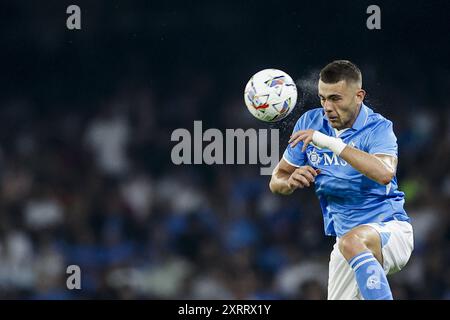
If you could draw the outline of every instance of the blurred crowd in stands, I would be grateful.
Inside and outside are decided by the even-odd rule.
[[[324,236],[321,212],[313,190],[302,190],[289,197],[272,195],[268,189],[268,176],[259,176],[259,166],[250,165],[176,166],[170,162],[170,129],[155,117],[176,122],[177,113],[155,99],[149,88],[125,92],[106,100],[100,108],[77,113],[52,109],[40,115],[27,98],[2,103],[0,134],[1,139],[0,214],[0,294],[2,298],[45,298],[254,299],[326,299],[327,263],[334,239]],[[445,270],[449,263],[450,227],[450,175],[448,171],[450,147],[450,112],[439,115],[418,109],[414,113],[391,115],[399,142],[400,156],[398,175],[400,187],[406,194],[406,208],[412,219],[415,233],[415,251],[405,270],[391,277],[394,296],[399,299],[450,298],[450,278]],[[73,264],[79,265],[82,272],[82,291],[66,289],[66,267]],[[255,123],[238,98],[233,104],[223,108],[241,120],[242,125]],[[200,99],[204,97],[185,92],[185,101]],[[193,101],[189,108],[196,110]]]

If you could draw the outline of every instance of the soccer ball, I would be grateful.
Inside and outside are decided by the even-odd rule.
[[[295,84],[291,77],[283,71],[275,69],[264,69],[251,77],[246,86],[244,94],[245,103],[250,113],[258,119],[267,122],[275,122],[284,118],[292,111],[296,104],[297,100],[297,89]]]

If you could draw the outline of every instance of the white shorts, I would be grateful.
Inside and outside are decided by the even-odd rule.
[[[413,250],[413,230],[410,223],[403,221],[390,221],[385,223],[370,223],[365,225],[370,226],[377,230],[381,237],[382,243],[383,268],[386,274],[392,274],[399,271],[405,266],[409,259]],[[352,300],[356,299],[363,300],[356,281],[354,272],[338,248],[338,237],[331,253],[329,265],[328,296],[328,300]]]

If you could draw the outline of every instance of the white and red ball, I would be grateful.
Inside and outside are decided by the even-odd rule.
[[[292,111],[296,104],[297,100],[297,89],[295,84],[291,77],[286,73],[277,69],[265,69],[260,71],[251,77],[246,86],[244,94],[245,103],[250,113],[258,119],[267,122],[275,122],[284,118]]]

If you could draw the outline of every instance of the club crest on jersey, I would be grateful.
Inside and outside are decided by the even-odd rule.
[[[309,160],[313,166],[317,166],[321,162],[322,158],[314,149],[313,150],[307,153],[308,158]]]

